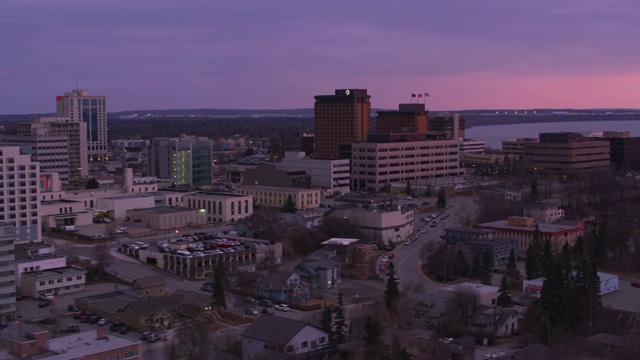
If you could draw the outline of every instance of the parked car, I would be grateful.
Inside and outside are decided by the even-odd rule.
[[[45,301],[45,300],[51,302],[55,300],[55,298],[53,294],[45,293],[46,294],[41,294],[39,295],[39,299]]]
[[[51,317],[47,317],[40,319],[38,322],[38,324],[43,325],[50,325],[56,323],[56,319]]]
[[[272,307],[273,305],[272,301],[264,299],[265,300],[260,300],[258,303],[259,306],[266,307]]]
[[[437,226],[437,222],[435,221],[434,221],[430,223],[430,227],[436,227]]]
[[[80,327],[77,325],[67,325],[67,326],[62,328],[60,331],[62,333],[76,333],[80,332]]]
[[[76,306],[77,305],[72,304],[67,307],[68,311],[73,312],[77,312],[81,310]]]
[[[204,284],[203,286],[202,284],[201,290],[207,292],[213,292],[213,286],[209,284]]]
[[[107,324],[107,320],[103,318],[101,318],[97,321],[97,325],[99,326],[103,326]]]
[[[242,300],[245,302],[255,304],[257,300],[252,297],[246,297]]]
[[[270,308],[263,308],[261,312],[261,313],[266,314],[272,314],[274,313],[272,309]]]
[[[391,253],[388,253],[388,257],[389,259],[393,259],[395,255],[393,252],[389,252]]]
[[[129,327],[125,325],[121,325],[119,331],[120,334],[126,334],[130,331]]]
[[[51,305],[51,302],[47,300],[43,300],[38,303],[38,307],[41,308],[47,307]]]
[[[153,343],[159,340],[160,340],[160,338],[159,334],[155,333],[150,333],[150,334],[146,336],[146,341]]]
[[[632,287],[640,288],[640,281],[632,281],[631,284]]]
[[[420,233],[423,234],[427,234],[428,230],[426,228],[422,228],[424,229],[421,229]]]
[[[101,318],[98,316],[94,314],[89,317],[88,321],[90,324],[94,324],[98,323],[98,322]]]
[[[250,308],[246,308],[245,310],[244,308],[244,313],[251,316],[255,316],[259,315],[258,311],[256,309]]]
[[[288,304],[279,304],[275,306],[275,309],[281,311],[286,312],[290,310]]]
[[[113,323],[110,327],[110,331],[115,332],[119,331],[121,326],[123,326],[123,324],[119,323]]]
[[[121,227],[117,229],[116,229],[115,233],[118,234],[125,234],[129,232],[129,229],[125,227]]]

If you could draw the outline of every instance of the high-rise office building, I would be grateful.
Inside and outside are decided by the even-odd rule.
[[[7,323],[13,320],[16,309],[16,294],[15,253],[15,244],[14,246],[15,233],[13,224],[9,222],[0,222],[0,322]]]
[[[210,139],[184,135],[179,138],[154,138],[151,144],[149,169],[151,175],[163,179],[172,179],[176,186],[181,187],[194,187],[209,188],[212,183],[212,143]]]
[[[86,124],[87,153],[89,162],[98,162],[108,160],[107,143],[107,123],[106,96],[91,96],[87,90],[79,89],[75,89],[56,98],[57,117],[67,117],[76,122],[82,122]]]
[[[339,144],[366,141],[370,128],[370,118],[371,108],[370,97],[365,89],[340,89],[335,91],[335,95],[325,95],[315,96],[314,114],[315,118],[315,148],[314,157],[320,159],[335,159],[339,157]]]
[[[399,111],[378,111],[376,122],[376,133],[380,134],[391,133],[426,133],[428,129],[428,115],[425,109],[425,104],[417,103],[412,103],[408,104],[399,104]]]
[[[38,209],[39,203],[39,163],[32,161],[30,154],[22,154],[18,146],[0,146],[0,183],[2,187],[0,191],[0,222],[8,222],[15,225],[15,243],[23,243],[41,240],[41,229]]]

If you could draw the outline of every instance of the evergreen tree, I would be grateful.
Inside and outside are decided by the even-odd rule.
[[[536,178],[532,178],[530,186],[530,194],[533,199],[537,198],[539,194],[538,189],[538,183]]]
[[[344,315],[343,300],[343,294],[339,293],[337,302],[338,308],[336,312],[332,335],[334,344],[341,344],[347,342],[348,338],[347,327],[346,320]]]
[[[288,195],[282,209],[284,211],[282,212],[291,213],[296,213],[297,211],[296,203],[294,201],[292,195]]]
[[[542,256],[540,260],[541,263],[543,268],[543,274],[546,275],[551,269],[551,264],[553,260],[553,254],[552,247],[551,243],[549,239],[548,239],[544,241],[543,245]]]
[[[499,290],[499,294],[497,300],[497,306],[504,307],[513,307],[513,302],[511,294],[509,291],[509,289],[506,276],[502,276],[501,284]]]
[[[573,250],[574,255],[578,256],[580,257],[584,255],[585,251],[585,247],[584,240],[582,236],[578,236],[574,245]]]
[[[443,208],[447,207],[446,206],[447,201],[446,200],[444,187],[441,187],[438,193],[437,200],[437,204],[436,202],[437,207]]]
[[[100,187],[99,183],[96,178],[91,178],[87,181],[86,188],[87,189],[97,189]]]
[[[398,285],[395,278],[395,272],[393,262],[389,262],[388,269],[388,277],[384,294],[384,302],[387,309],[390,313],[396,313],[396,306],[400,298],[400,294],[399,290]]]
[[[377,319],[367,316],[364,325],[364,332],[363,341],[365,345],[365,354],[367,359],[380,359],[382,356],[381,352],[382,348],[382,341],[383,329],[381,323]]]
[[[595,236],[595,242],[592,251],[592,256],[591,258],[595,260],[597,264],[602,264],[606,260],[608,244],[608,240],[610,235],[610,228],[608,218],[605,213],[605,215],[599,226],[595,231],[594,238]]]
[[[226,278],[226,272],[222,261],[218,261],[214,270],[213,287],[213,291],[211,296],[212,306],[216,311],[222,308],[227,309],[226,303],[224,289]]]
[[[327,307],[326,302],[325,303],[323,308],[322,317],[320,321],[320,326],[322,330],[326,332],[329,336],[329,338],[332,342],[333,338],[333,315],[332,311],[330,307]]]
[[[456,252],[454,263],[455,275],[457,276],[464,277],[468,276],[469,272],[469,265],[467,261],[466,257],[462,249],[458,249]]]
[[[570,321],[571,313],[571,308],[567,302],[567,294],[569,291],[565,282],[561,267],[559,263],[552,263],[550,271],[544,281],[539,302],[541,308],[548,314],[551,328],[559,328],[565,330],[570,331],[571,327]]]
[[[411,196],[413,192],[412,193],[412,188],[409,180],[407,180],[405,191],[407,196]]]
[[[526,280],[532,280],[540,277],[543,275],[542,268],[540,260],[540,256],[537,250],[539,247],[534,243],[532,243],[527,250],[526,255],[525,264]]]
[[[475,279],[479,279],[480,278],[481,268],[481,261],[479,253],[475,253],[470,271],[470,274],[471,278]]]
[[[515,249],[512,247],[510,251],[506,267],[508,268],[506,269],[516,269],[517,267]]]
[[[412,358],[411,354],[409,353],[405,347],[403,347],[399,339],[394,335],[393,338],[391,359],[394,360],[411,360]]]
[[[488,250],[484,252],[480,269],[480,283],[487,285],[491,285],[492,278],[493,260],[491,253]]]
[[[570,251],[568,243],[565,243],[562,248],[560,259],[563,271],[566,274],[571,272],[572,270],[572,260]]]

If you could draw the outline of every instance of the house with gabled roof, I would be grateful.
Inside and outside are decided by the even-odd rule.
[[[320,359],[330,349],[327,333],[312,325],[304,322],[273,315],[262,315],[242,332],[242,360],[297,359],[301,358],[308,359]]]
[[[280,302],[305,303],[309,300],[310,294],[309,287],[301,284],[300,277],[298,274],[292,271],[283,271],[268,276],[257,283],[256,296],[263,297]]]
[[[137,289],[141,291],[145,294],[149,296],[163,296],[167,295],[166,285],[163,277],[159,275],[155,275],[136,279],[129,285],[133,288]]]
[[[119,320],[126,325],[139,331],[156,331],[166,329],[175,321],[176,315],[175,311],[176,307],[181,301],[182,295],[170,295],[161,297],[152,297],[143,300],[132,302],[125,307],[120,314]]]
[[[338,285],[341,281],[340,272],[340,263],[332,260],[319,260],[317,261],[307,261],[303,262],[296,267],[295,270],[303,281],[309,284],[310,288],[322,288],[329,289]]]

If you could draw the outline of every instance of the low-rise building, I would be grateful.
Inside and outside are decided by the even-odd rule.
[[[597,272],[600,284],[600,289],[599,294],[603,295],[620,290],[619,289],[619,277],[616,275],[599,272]],[[535,298],[539,298],[544,284],[544,277],[534,279],[530,280],[524,280],[522,285],[523,287],[523,295],[530,296]]]
[[[253,200],[252,196],[227,193],[201,192],[184,194],[182,198],[183,206],[194,209],[204,210],[206,217],[206,221],[210,223],[227,224],[232,224],[241,219],[249,217],[253,214]]]
[[[310,297],[309,287],[303,285],[300,280],[300,276],[296,273],[292,271],[282,271],[271,275],[270,275],[263,279],[257,284],[256,295],[280,302],[297,303],[306,303]]]
[[[383,244],[389,244],[402,242],[414,232],[413,209],[403,209],[398,206],[392,207],[381,207],[373,210],[357,207],[336,209],[327,216],[346,219],[365,235],[369,237],[374,243]]]
[[[74,268],[60,268],[56,269],[52,269],[22,273],[20,289],[23,295],[35,298],[42,294],[65,294],[83,291],[86,283],[86,271]]]
[[[440,295],[446,298],[451,298],[455,296],[456,293],[474,294],[477,298],[477,302],[479,305],[492,306],[496,305],[499,292],[499,288],[495,286],[468,282],[465,282],[457,284],[451,285],[441,288]]]
[[[334,189],[344,193],[349,192],[350,184],[350,159],[314,159],[305,156],[305,152],[286,152],[282,162],[282,166],[290,170],[297,169],[304,170],[311,178],[311,186],[320,187],[326,189]]]
[[[267,207],[280,208],[284,206],[289,196],[293,199],[297,209],[307,209],[319,207],[322,199],[320,188],[306,188],[284,187],[260,185],[242,185],[236,187],[236,193],[253,197],[255,205],[259,205]]]
[[[139,278],[133,281],[130,285],[132,288],[137,289],[147,296],[155,297],[160,296],[166,296],[167,292],[166,285],[163,277],[159,275],[150,276]]]
[[[522,317],[521,310],[514,308],[508,308],[492,306],[482,306],[475,311],[465,323],[471,330],[482,333],[493,334],[498,337],[506,337],[514,335],[518,331],[519,323]]]
[[[21,281],[21,274],[27,272],[32,272],[66,267],[66,257],[57,255],[55,255],[53,245],[41,242],[39,243],[33,243],[19,244],[15,246],[15,263],[16,283],[18,287],[20,287]]]
[[[9,353],[21,359],[34,358],[48,360],[70,360],[93,359],[122,359],[133,360],[142,358],[142,349],[141,342],[127,337],[112,333],[107,334],[107,328],[101,327],[93,331],[89,331],[52,338],[48,330],[35,330],[27,331],[21,336],[9,339]]]
[[[329,338],[327,333],[310,324],[300,321],[272,315],[265,315],[260,317],[242,332],[242,360],[255,360],[285,358],[303,358],[310,359],[319,356],[329,348]]]
[[[551,203],[547,202],[534,202],[532,203],[525,204],[524,209],[524,216],[532,218],[539,223],[546,223],[548,224],[555,223],[563,219],[566,212],[556,204]]]
[[[559,254],[564,244],[567,243],[573,247],[577,238],[584,235],[584,224],[577,221],[575,225],[569,224],[556,224],[536,223],[533,218],[527,217],[510,217],[506,220],[501,220],[485,223],[475,225],[474,227],[479,229],[494,230],[496,231],[495,237],[514,239],[518,240],[519,250],[525,252],[536,237],[543,241],[550,240],[554,254]]]
[[[163,206],[141,209],[131,209],[126,211],[126,216],[134,221],[144,222],[150,228],[156,230],[169,230],[178,229],[186,227],[198,226],[206,224],[206,213],[197,209],[178,207]]]
[[[301,280],[309,284],[310,288],[318,288],[331,289],[341,283],[340,268],[340,263],[333,260],[319,260],[317,261],[304,261],[295,268],[295,269]]]

